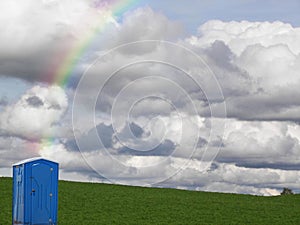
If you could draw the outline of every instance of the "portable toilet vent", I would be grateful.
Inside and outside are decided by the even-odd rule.
[[[56,225],[57,223],[58,190],[58,163],[41,158],[32,158],[20,162],[13,165],[13,206],[12,225]]]

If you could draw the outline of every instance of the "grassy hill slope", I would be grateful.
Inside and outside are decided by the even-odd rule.
[[[264,224],[279,225],[300,224],[300,195],[270,197],[230,194],[187,191],[168,189],[134,187],[115,185],[82,183],[59,181],[59,211],[58,220],[60,225],[78,225],[111,224],[203,224],[225,225],[228,224],[251,224],[255,225]],[[11,224],[11,214],[12,178],[0,178],[0,225],[7,225]]]

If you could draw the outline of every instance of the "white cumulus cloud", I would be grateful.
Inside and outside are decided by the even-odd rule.
[[[68,102],[67,97],[63,89],[57,86],[41,87],[43,86],[35,86],[29,90],[14,104],[7,106],[0,115],[0,123],[1,133],[6,135],[23,137],[23,138],[35,140],[42,138],[49,135],[55,135],[55,131],[58,127],[58,125],[68,106]]]

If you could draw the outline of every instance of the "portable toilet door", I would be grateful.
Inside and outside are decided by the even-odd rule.
[[[56,225],[57,223],[58,190],[58,163],[41,158],[33,158],[14,164],[13,168],[13,225],[19,224],[38,225]]]

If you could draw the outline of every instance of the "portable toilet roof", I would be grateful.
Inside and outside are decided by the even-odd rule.
[[[11,166],[17,166],[28,163],[35,161],[41,160],[53,162],[53,161],[48,160],[41,157],[32,157],[34,158],[25,159],[16,163],[15,163]]]
[[[57,214],[58,192],[58,172],[59,168],[58,163],[39,157],[23,160],[14,164],[13,165],[13,224],[42,224],[57,225]]]

